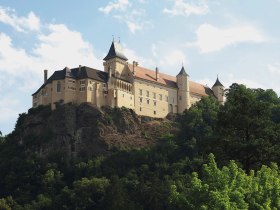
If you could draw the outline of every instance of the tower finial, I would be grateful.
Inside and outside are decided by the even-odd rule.
[[[114,35],[112,35],[113,41],[114,43]]]

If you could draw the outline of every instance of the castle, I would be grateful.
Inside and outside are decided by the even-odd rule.
[[[163,118],[169,113],[181,113],[204,96],[213,95],[221,103],[225,101],[224,92],[224,88],[218,78],[212,88],[203,85],[189,80],[189,76],[186,72],[183,66],[176,77],[161,73],[157,67],[153,70],[138,66],[137,62],[133,61],[133,63],[129,64],[126,57],[123,53],[120,43],[113,41],[107,55],[104,59],[104,71],[99,70],[84,66],[80,66],[77,68],[70,69],[66,67],[62,70],[56,71],[48,78],[48,71],[44,69],[44,84],[32,95],[33,99],[33,108],[42,105],[51,105],[53,110],[58,105],[64,103],[75,103],[79,104],[85,102],[91,103],[99,107],[106,105],[113,107],[126,107],[134,110],[139,115]]]

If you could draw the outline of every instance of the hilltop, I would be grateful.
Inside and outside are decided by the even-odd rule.
[[[148,148],[154,146],[162,136],[170,134],[175,134],[177,130],[175,122],[167,119],[161,119],[137,116],[134,111],[126,108],[112,108],[107,106],[100,108],[87,103],[83,103],[79,105],[67,104],[60,106],[52,112],[50,106],[42,106],[30,109],[27,114],[20,115],[14,134],[14,139],[18,139],[20,144],[25,145],[26,149],[35,153],[42,157],[57,155],[63,156],[64,159],[79,158],[88,158],[118,150],[128,150]]]

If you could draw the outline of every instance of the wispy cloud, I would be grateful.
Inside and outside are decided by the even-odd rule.
[[[173,6],[171,9],[165,8],[163,10],[164,13],[169,14],[173,16],[177,16],[181,15],[181,16],[200,15],[206,15],[209,11],[208,5],[205,2],[199,1],[195,3],[190,3],[184,0],[174,0],[173,2]]]
[[[149,21],[145,20],[145,10],[143,9],[135,9],[123,14],[119,14],[114,16],[114,18],[118,19],[120,22],[124,22],[127,26],[131,33],[135,34],[138,30],[139,31],[143,30],[144,27],[152,27],[152,23]]]
[[[36,31],[40,30],[40,20],[32,11],[25,17],[20,17],[16,15],[15,11],[9,8],[5,8],[0,6],[0,22],[11,26],[16,30],[20,32],[32,31]]]
[[[160,66],[164,66],[166,68],[174,69],[175,66],[178,66],[182,64],[182,63],[187,64],[187,59],[185,55],[182,51],[175,49],[176,50],[171,50],[160,59],[159,62]],[[179,69],[178,70],[179,72]]]
[[[143,4],[145,2],[143,1],[138,1],[133,3],[128,1],[129,0],[120,0],[113,2],[109,2],[107,6],[99,8],[99,11],[103,12],[105,14],[113,13],[112,17],[116,19],[122,23],[125,23],[130,32],[134,34],[135,33],[144,29],[145,28],[150,27],[152,26],[151,21],[149,21],[145,19],[146,15],[146,13],[145,9],[139,8],[134,8],[137,3],[139,4]]]
[[[225,28],[219,28],[214,26],[210,24],[203,24],[196,30],[197,40],[193,43],[188,43],[187,46],[194,46],[199,48],[202,53],[207,53],[211,52],[218,51],[226,47],[236,44],[245,42],[258,43],[266,42],[266,38],[260,30],[252,25],[243,25],[233,26]]]
[[[140,66],[143,66],[148,68],[152,68],[156,66],[156,65],[153,59],[149,58],[146,58],[138,55],[136,51],[125,46],[124,50],[124,54],[126,55],[130,62],[131,64],[133,60],[138,62]]]
[[[130,5],[129,0],[116,0],[118,1],[110,2],[106,5],[107,6],[101,7],[100,6],[99,11],[104,12],[102,13],[108,14],[112,12],[113,10],[120,11],[125,11],[131,4]]]
[[[275,62],[277,63],[269,64],[267,65],[268,71],[272,74],[276,75],[280,75],[280,63],[279,62]]]
[[[0,101],[0,111],[1,115],[0,119],[0,123],[4,123],[12,118],[16,118],[18,115],[17,110],[18,111],[21,111],[19,110],[23,111],[21,107],[20,109],[20,101],[16,99],[11,97],[6,97],[8,98],[1,98]],[[17,111],[15,111],[16,109]]]

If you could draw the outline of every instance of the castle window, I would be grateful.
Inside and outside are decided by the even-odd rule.
[[[156,111],[154,111],[154,115],[156,115]]]
[[[124,97],[124,94],[122,94],[122,97]]]
[[[162,100],[162,94],[159,94],[159,99]]]
[[[147,100],[147,104],[149,104],[149,100]]]
[[[103,87],[106,88],[106,84],[104,82]]]
[[[157,93],[153,92],[153,98],[156,99],[156,94]]]
[[[140,101],[142,104],[142,98],[140,96]]]
[[[166,102],[168,102],[168,96],[166,96]]]
[[[140,106],[140,111],[142,111],[142,108]]]
[[[47,92],[46,89],[43,89],[42,92],[42,96],[47,96]]]
[[[85,87],[80,87],[80,89],[78,89],[82,92],[86,90]]]
[[[139,93],[142,97],[142,89],[141,90],[140,88]]]
[[[85,80],[81,80],[80,83],[80,85],[85,85]]]
[[[154,101],[154,106],[156,106],[156,101]]]
[[[57,92],[61,92],[61,84],[59,80],[57,83],[57,88],[56,86]]]
[[[149,91],[146,91],[146,96],[149,97]]]

